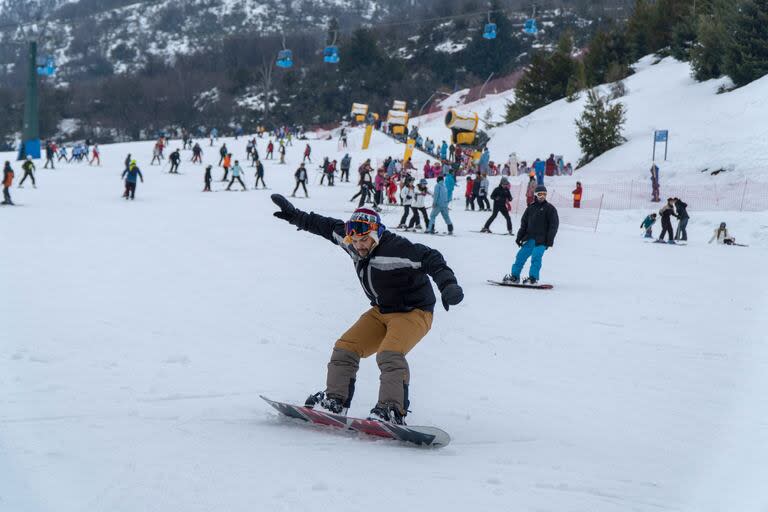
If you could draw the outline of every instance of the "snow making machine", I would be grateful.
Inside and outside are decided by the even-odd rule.
[[[356,123],[361,123],[365,122],[368,112],[368,105],[360,103],[353,103],[351,113],[353,118]]]
[[[489,139],[488,135],[479,129],[479,117],[477,113],[473,112],[468,112],[451,109],[446,113],[445,122],[446,127],[451,130],[451,143],[473,151],[482,151]]]
[[[407,128],[409,117],[406,111],[396,110],[393,109],[388,111],[387,121],[391,134],[398,138],[402,138],[406,136]]]

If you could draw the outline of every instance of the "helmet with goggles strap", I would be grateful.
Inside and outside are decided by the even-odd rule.
[[[365,208],[358,208],[352,215],[349,221],[345,222],[345,243],[351,243],[353,236],[363,236],[367,235],[371,237],[378,243],[380,237],[387,228],[382,224],[380,215],[373,210]]]

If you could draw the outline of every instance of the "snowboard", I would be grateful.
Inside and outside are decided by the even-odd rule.
[[[542,289],[552,289],[554,285],[548,284],[533,284],[535,285],[520,283],[506,283],[501,281],[487,280],[488,283],[500,286],[511,287],[523,288]]]
[[[284,416],[306,422],[310,424],[330,427],[359,433],[368,436],[392,440],[419,446],[439,448],[449,445],[451,439],[448,433],[436,427],[396,425],[373,420],[349,417],[282,402],[274,401],[264,396],[259,396]]]
[[[492,232],[488,233],[476,230],[474,230],[470,231],[474,233],[487,234],[501,236],[511,236],[511,234],[506,232]]]

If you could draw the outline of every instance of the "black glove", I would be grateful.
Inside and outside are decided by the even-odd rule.
[[[278,218],[286,221],[290,223],[293,223],[295,219],[297,210],[285,197],[279,194],[272,194],[271,197],[272,201],[280,208],[280,211],[274,213],[273,215]]]
[[[449,309],[449,305],[457,305],[463,300],[464,296],[462,288],[457,284],[453,283],[446,286],[441,292],[442,303],[446,311],[450,310]]]
[[[517,243],[518,247],[522,247],[523,243],[523,241],[519,238],[516,239],[516,245]]]

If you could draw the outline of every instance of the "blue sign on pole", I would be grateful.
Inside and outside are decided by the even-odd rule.
[[[668,138],[669,132],[668,130],[658,130],[656,131],[655,132],[655,142],[667,142]]]

